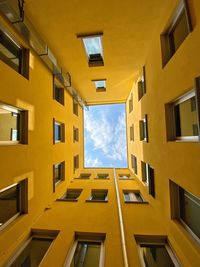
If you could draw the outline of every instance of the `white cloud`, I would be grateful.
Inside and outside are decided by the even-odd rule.
[[[100,167],[102,165],[101,161],[97,158],[94,159],[90,157],[87,155],[85,155],[85,167]]]
[[[105,111],[102,110],[98,118],[94,117],[90,112],[85,112],[85,128],[88,136],[93,145],[94,150],[101,150],[108,159],[115,160],[123,161],[126,156],[126,132],[125,113],[121,113],[119,117],[117,118],[117,122],[113,123],[109,122],[108,118],[106,115]],[[85,161],[89,160],[87,155]],[[98,161],[97,157],[94,161]],[[99,166],[97,162],[96,165],[94,166]]]

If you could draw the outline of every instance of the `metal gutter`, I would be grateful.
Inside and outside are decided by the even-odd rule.
[[[123,257],[124,263],[124,267],[128,267],[129,266],[128,261],[127,251],[126,244],[125,236],[124,225],[122,212],[120,198],[119,194],[119,190],[116,175],[116,170],[114,167],[113,171],[114,175],[114,180],[116,195],[117,200],[118,212],[120,227],[121,239],[122,245]]]

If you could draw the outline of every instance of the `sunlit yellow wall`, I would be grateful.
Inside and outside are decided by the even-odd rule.
[[[0,166],[1,172],[0,185],[0,189],[4,188],[28,177],[28,214],[20,216],[12,223],[0,232],[0,267],[2,263],[19,244],[20,240],[29,232],[30,228],[47,207],[59,196],[64,193],[66,186],[73,175],[73,154],[80,154],[80,159],[82,159],[82,139],[77,143],[73,144],[73,126],[78,127],[82,132],[82,110],[79,105],[79,115],[78,117],[73,114],[72,103],[72,98],[65,90],[65,107],[53,100],[53,77],[51,73],[34,53],[31,51],[30,60],[30,73],[29,80],[26,79],[11,68],[2,61],[0,61],[0,102],[8,104],[23,109],[28,110],[28,145],[12,145],[0,146]],[[56,187],[55,193],[53,193],[53,165],[65,160],[65,180]],[[65,124],[65,142],[53,145],[53,118]]]
[[[146,194],[147,190],[141,181],[141,160],[150,164],[155,169],[155,184],[156,196],[154,200],[151,196],[148,196],[149,205],[154,209],[160,218],[160,222],[165,228],[165,232],[168,236],[173,248],[185,267],[190,266],[198,267],[200,262],[199,250],[199,245],[194,241],[183,227],[177,222],[170,219],[169,178],[173,181],[195,195],[200,197],[199,176],[199,166],[200,162],[199,155],[199,143],[195,142],[166,142],[165,110],[164,105],[180,96],[194,87],[194,78],[200,75],[200,63],[198,59],[200,56],[199,45],[200,47],[200,2],[196,0],[188,1],[194,28],[192,33],[190,33],[164,68],[162,69],[160,39],[160,34],[165,28],[176,5],[176,1],[166,10],[166,14],[158,28],[157,33],[151,46],[147,57],[144,63],[146,70],[146,94],[138,103],[138,96],[136,82],[133,86],[132,90],[134,99],[133,103],[134,107],[132,112],[128,114],[128,99],[127,102],[127,117],[128,139],[129,165],[131,168],[131,153],[137,157],[138,165],[138,174],[137,176],[139,188]],[[148,121],[149,143],[139,141],[139,120],[143,118],[146,113],[148,116]],[[145,229],[140,228],[137,232],[150,234],[152,231],[147,230],[147,227],[153,227],[152,222],[148,221],[145,224]],[[135,141],[130,143],[129,128],[134,123],[134,129]],[[154,233],[160,234],[159,224],[155,229]]]

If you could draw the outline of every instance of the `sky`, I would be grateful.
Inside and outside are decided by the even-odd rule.
[[[127,168],[127,156],[126,133],[125,106],[125,104],[114,104],[112,105],[103,105],[89,106],[89,110],[84,110],[84,157],[85,161],[84,163],[85,167],[90,167]]]

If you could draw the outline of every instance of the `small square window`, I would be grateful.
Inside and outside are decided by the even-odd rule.
[[[130,125],[130,141],[134,141],[134,125],[133,123],[131,127]]]
[[[73,127],[73,140],[74,142],[78,142],[79,140],[79,129],[75,127]]]
[[[77,117],[78,115],[78,105],[79,105],[77,101],[74,99],[73,100],[73,115],[74,113]]]
[[[91,173],[81,173],[78,178],[81,179],[89,179],[91,175]]]
[[[131,95],[129,99],[129,113],[132,112],[133,108],[133,93],[131,93]]]
[[[7,187],[2,189],[0,189],[0,230],[1,230],[8,225],[8,224],[19,216],[28,212],[28,193],[27,186],[28,188],[28,183],[27,179],[25,179],[20,182]]]
[[[143,267],[156,266],[163,266],[163,262],[166,266],[174,267],[178,267],[182,266],[180,265],[178,260],[169,245],[166,237],[158,236],[144,236],[136,235],[135,238],[138,245],[138,250],[140,257],[141,262]]]
[[[106,91],[106,80],[104,79],[100,79],[102,80],[91,80],[94,82],[96,90],[96,92],[102,92]]]
[[[17,144],[15,143],[27,144],[28,142],[28,111],[21,110],[11,106],[0,103],[0,145],[9,144]]]
[[[108,190],[101,190],[96,189],[91,191],[91,195],[88,201],[97,202],[107,202],[108,200]]]
[[[108,179],[109,178],[109,174],[105,173],[103,173],[99,174],[101,173],[97,174],[97,179]]]
[[[146,93],[146,87],[145,72],[145,67],[143,67],[143,72],[142,76],[139,80],[137,84],[138,86],[138,102]]]
[[[136,156],[135,156],[131,154],[131,166],[134,171],[135,174],[137,174],[137,160]]]
[[[171,211],[171,215],[172,219],[177,219],[180,223],[196,241],[200,244],[200,197],[196,196],[191,193],[187,191],[170,180],[170,195]]]
[[[200,89],[199,85],[200,79],[196,77],[196,90],[192,90],[180,97],[176,100],[165,105],[166,117],[167,140],[170,141],[178,140],[183,141],[199,141],[199,113],[200,93]]]
[[[55,192],[55,187],[62,181],[65,179],[65,163],[63,160],[63,162],[56,164],[53,166],[53,186]]]
[[[119,179],[124,180],[133,179],[130,174],[119,174],[118,177],[119,175]]]
[[[54,239],[55,239],[59,232],[58,231],[40,230],[32,230],[30,238],[23,243],[19,248],[19,251],[14,255],[12,257],[6,265],[7,266],[13,267],[18,266],[39,266],[42,261],[42,260],[48,252],[48,250],[52,243]]]
[[[166,31],[162,34],[161,35],[161,46],[162,54],[163,68],[165,65],[170,59],[174,54],[190,32],[192,31],[192,28],[187,0],[185,1],[181,0],[179,5],[172,18],[171,22]]]
[[[7,33],[0,30],[0,58],[1,60],[23,76],[28,79],[29,77],[29,50],[21,47],[17,42],[12,39]]]
[[[139,121],[140,137],[140,141],[143,141],[148,142],[148,128],[147,119],[147,115],[145,115],[145,118]]]
[[[77,156],[74,156],[74,173],[79,167],[79,155],[75,155]]]
[[[82,189],[67,189],[67,192],[63,195],[65,196],[63,196],[59,199],[57,200],[64,201],[77,201],[82,191]]]
[[[53,92],[53,98],[58,102],[63,105],[64,105],[64,88],[61,83],[62,82],[59,82],[57,78],[54,76]]]
[[[86,35],[78,35],[77,37],[82,39],[84,46],[86,54],[87,54],[89,67],[99,66],[103,66],[104,65],[103,56],[102,37],[103,34],[101,33],[96,33],[98,34]]]
[[[54,144],[57,143],[61,142],[65,142],[65,126],[64,124],[57,121],[56,122],[54,118],[53,120],[54,136]]]
[[[132,203],[130,202],[134,203],[137,202],[141,203],[139,202],[144,202],[144,200],[140,192],[139,191],[123,190],[123,193],[125,202],[130,203],[128,202]]]

